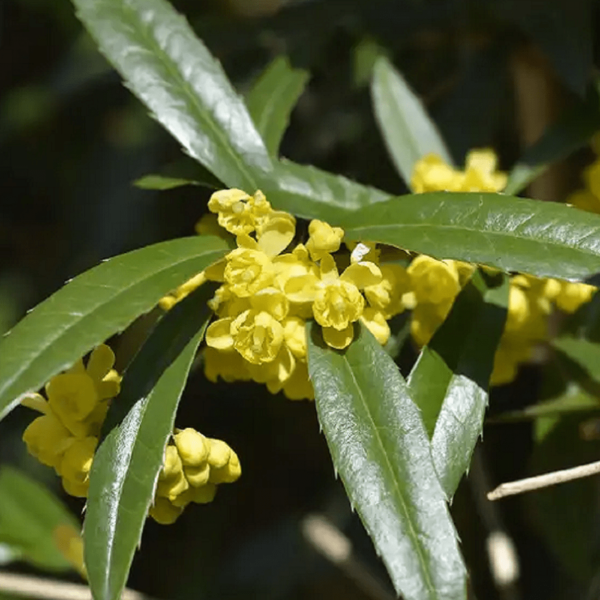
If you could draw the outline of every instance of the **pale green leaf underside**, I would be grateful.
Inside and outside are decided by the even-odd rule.
[[[387,58],[382,56],[375,62],[371,89],[376,119],[392,160],[402,178],[409,188],[415,163],[428,153],[438,154],[447,164],[452,164],[452,160],[440,134],[421,102]]]
[[[315,390],[316,404],[320,423],[326,436],[336,470],[342,479],[351,502],[358,512],[389,572],[397,592],[407,600],[466,600],[466,576],[452,522],[445,503],[445,496],[438,481],[431,456],[429,440],[417,408],[410,398],[406,385],[393,361],[365,328],[360,327],[360,333],[346,351],[338,352],[324,346],[318,326],[313,325],[309,330],[309,371]]]
[[[256,189],[258,180],[257,173],[271,171],[272,167],[266,148],[243,103],[231,86],[220,65],[196,36],[185,19],[181,16],[164,0],[73,0],[79,17],[96,41],[101,51],[121,74],[130,90],[147,106],[158,121],[180,142],[187,153],[197,160],[228,186],[240,188],[252,193]]]
[[[459,193],[437,192],[399,197],[350,213],[341,213],[335,224],[345,227],[346,239],[379,242],[442,259],[454,259],[497,267],[503,270],[523,272],[542,277],[555,277],[573,280],[593,279],[600,271],[600,216],[564,205],[486,193]]]
[[[0,418],[10,411],[22,394],[38,389],[57,373],[67,368],[95,346],[126,327],[137,317],[153,308],[161,297],[224,256],[228,249],[224,241],[215,237],[198,236],[160,243],[113,258],[78,276],[34,309],[7,335],[0,341]]]

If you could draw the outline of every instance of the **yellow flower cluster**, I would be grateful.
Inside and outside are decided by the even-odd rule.
[[[531,359],[535,346],[546,339],[548,334],[548,318],[554,306],[565,312],[573,312],[590,300],[596,288],[592,286],[553,279],[540,279],[525,275],[516,275],[511,278],[507,322],[496,354],[492,382],[496,385],[508,383],[515,378],[519,364]],[[447,315],[456,296],[470,275],[473,267],[456,261],[438,261],[425,256],[417,256],[408,268],[415,297],[411,326],[412,336],[419,345],[426,344]],[[490,150],[474,150],[467,155],[465,171],[460,171],[444,163],[442,159],[434,155],[427,155],[416,164],[411,184],[415,192],[452,191],[473,191],[500,192],[506,184],[506,175],[496,170],[496,155]],[[600,183],[600,169],[598,175]]]
[[[65,491],[72,496],[87,497],[89,485],[89,476],[100,434],[111,400],[119,394],[121,377],[113,368],[115,355],[107,345],[102,344],[93,350],[85,366],[81,358],[69,370],[52,378],[45,387],[46,398],[37,392],[22,399],[22,404],[41,413],[25,430],[23,437],[29,452],[42,463],[53,468],[61,478]],[[214,499],[217,484],[236,481],[242,473],[237,455],[224,441],[206,438],[190,428],[176,432],[166,448],[163,466],[159,476],[154,502],[149,513],[158,523],[173,523],[189,502],[206,503]]]
[[[207,206],[217,216],[218,224],[236,238],[237,246],[223,260],[163,299],[161,305],[168,308],[183,297],[205,278],[222,283],[209,305],[218,317],[208,328],[206,334],[205,369],[207,377],[214,382],[220,377],[225,381],[250,380],[265,384],[272,393],[282,391],[290,399],[312,399],[314,395],[308,376],[307,359],[306,320],[312,318],[321,325],[325,342],[335,349],[345,349],[353,339],[355,322],[362,321],[384,345],[391,334],[386,320],[405,309],[401,296],[407,291],[408,277],[403,266],[391,263],[380,263],[379,250],[359,243],[351,253],[338,253],[344,234],[343,230],[314,219],[309,225],[307,244],[297,243],[291,247],[296,234],[296,221],[290,214],[274,210],[260,191],[251,196],[240,190],[232,189],[214,193]]]
[[[148,513],[160,524],[172,524],[190,502],[202,504],[209,503],[214,499],[218,484],[235,482],[241,476],[241,466],[236,454],[224,441],[207,438],[193,429],[187,428],[175,432],[172,442],[167,445],[163,467],[158,478],[155,501]]]
[[[27,396],[21,403],[43,414],[31,422],[23,434],[23,439],[30,453],[42,463],[53,468],[61,478],[65,492],[77,497],[87,497],[89,474],[101,427],[107,413],[110,401],[119,393],[121,378],[113,368],[115,358],[111,349],[105,345],[101,345],[92,352],[86,366],[80,359],[67,371],[52,378],[45,387],[46,398],[37,393]]]

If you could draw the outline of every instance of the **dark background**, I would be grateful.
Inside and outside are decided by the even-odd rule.
[[[573,110],[595,82],[597,3],[590,0],[237,0],[223,1],[181,0],[174,3],[187,17],[242,93],[274,57],[285,52],[294,66],[310,70],[311,79],[293,114],[281,154],[396,193],[407,191],[389,161],[372,113],[368,84],[370,47],[382,46],[419,95],[441,130],[458,165],[471,147],[493,146],[506,170],[563,111]],[[131,181],[171,165],[193,172],[194,165],[183,157],[176,142],[150,118],[95,49],[66,0],[0,0],[0,331],[6,331],[25,311],[59,288],[65,281],[107,257],[151,243],[192,233],[195,222],[203,214],[210,191],[199,187],[157,192],[136,189]],[[335,476],[312,403],[292,403],[256,385],[212,385],[196,370],[189,382],[176,423],[225,440],[239,453],[244,475],[237,484],[223,487],[212,505],[189,507],[174,526],[164,527],[149,521],[131,573],[130,586],[160,598],[353,599],[384,598],[318,556],[302,538],[299,522],[310,512],[324,513],[351,538],[360,565],[391,590],[384,570]],[[533,500],[518,498],[490,507],[481,494],[499,482],[598,457],[598,442],[581,440],[579,419],[565,419],[543,447],[534,445],[531,423],[487,424],[479,467],[463,482],[452,507],[459,529],[475,595],[484,600],[598,599],[598,498],[595,481],[561,487],[561,492],[539,492]],[[18,465],[61,494],[55,475],[26,455],[20,437],[32,414],[21,408],[0,424],[0,462]],[[485,552],[485,538],[500,525],[516,542],[522,576],[514,588],[502,591],[492,581]],[[524,368],[515,383],[492,392],[490,416],[530,404],[544,393],[547,378],[543,364]],[[558,202],[579,184],[580,169],[593,155],[585,150],[550,171],[529,189],[529,196]],[[416,354],[408,345],[399,358],[405,373]],[[136,334],[112,342],[125,355]],[[81,512],[82,502],[64,497],[76,514]]]

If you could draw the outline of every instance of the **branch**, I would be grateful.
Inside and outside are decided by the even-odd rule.
[[[561,470],[542,475],[502,484],[492,491],[487,494],[488,500],[497,500],[505,497],[548,487],[562,483],[579,479],[595,475],[600,473],[600,462],[595,462],[568,469]]]

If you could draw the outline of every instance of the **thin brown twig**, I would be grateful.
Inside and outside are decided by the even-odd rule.
[[[486,495],[489,500],[497,500],[509,496],[536,490],[571,481],[595,475],[600,473],[600,461],[576,467],[557,471],[512,482],[502,484]]]

